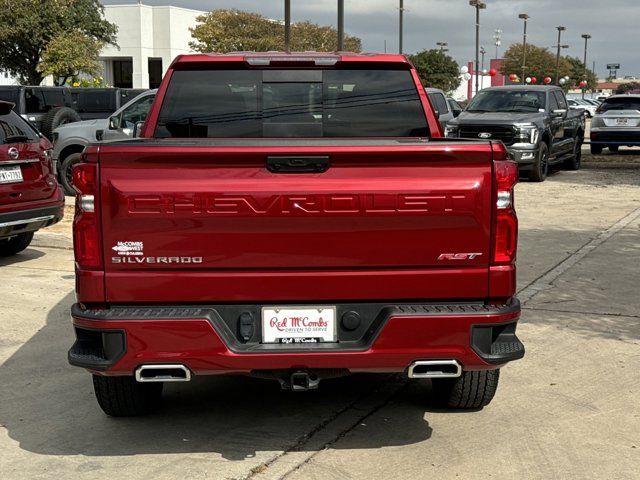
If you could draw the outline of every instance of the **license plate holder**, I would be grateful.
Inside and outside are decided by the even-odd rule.
[[[262,343],[291,344],[334,343],[337,341],[336,334],[336,306],[270,306],[262,308]]]
[[[617,118],[616,121],[616,125],[620,126],[624,126],[628,125],[628,119],[626,118]]]
[[[20,166],[12,166],[10,167],[0,167],[0,184],[19,183],[23,181],[23,178]]]

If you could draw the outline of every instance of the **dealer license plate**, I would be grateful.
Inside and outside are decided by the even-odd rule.
[[[309,306],[294,307],[262,307],[262,343],[278,343],[282,344],[336,342],[336,308],[332,306],[307,307]]]
[[[617,118],[616,120],[616,124],[619,125],[627,125],[628,123],[628,119],[626,118]]]
[[[0,167],[0,184],[15,183],[24,181],[20,167],[19,165],[14,167]]]

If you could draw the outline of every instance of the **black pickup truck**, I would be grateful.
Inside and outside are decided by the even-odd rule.
[[[15,103],[14,111],[30,122],[51,141],[53,132],[59,125],[85,120],[107,118],[116,110],[143,91],[145,89],[129,89],[105,87],[101,88],[81,88],[38,86],[0,86],[0,100]]]
[[[563,90],[555,86],[507,86],[488,88],[480,91],[471,101],[465,111],[446,125],[446,137],[501,140],[519,166],[520,172],[531,180],[540,182],[546,179],[550,166],[561,165],[567,169],[576,170],[580,168],[581,151],[585,130],[585,120],[582,112],[570,110]]]

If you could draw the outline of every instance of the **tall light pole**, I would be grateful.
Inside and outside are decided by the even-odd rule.
[[[587,34],[583,34],[582,37],[585,41],[584,54],[584,77],[585,81],[589,81],[587,79],[587,55],[588,41],[591,37],[591,35]],[[582,97],[584,100],[585,94],[585,88],[583,88],[582,91]]]
[[[480,34],[480,9],[486,9],[486,4],[478,0],[469,0],[469,5],[475,8],[476,12],[476,43],[475,48],[476,48],[474,73],[475,79],[475,93],[479,92],[479,83],[478,68],[479,64]]]
[[[484,46],[481,46],[480,48],[481,60],[481,72],[484,72],[484,65],[486,50]]]
[[[285,40],[284,38],[285,44],[285,52],[290,52],[290,30],[291,22],[291,0],[285,0]]]
[[[399,0],[399,53],[403,55],[403,22],[404,4],[404,0]]]
[[[337,36],[338,34],[337,49],[339,51],[344,51],[344,0],[337,0]]]
[[[527,23],[530,16],[525,13],[519,14],[518,18],[524,20],[523,47],[523,54],[522,77],[522,83],[523,85],[527,82],[525,81],[526,75],[526,59],[527,37]]]
[[[495,48],[496,48],[496,54],[495,58],[498,59],[499,57],[499,47],[501,46],[502,40],[502,35],[503,31],[500,29],[496,29],[493,36]]]
[[[555,28],[557,28],[558,32],[557,54],[556,61],[556,69],[555,84],[558,85],[559,83],[559,68],[561,52],[562,45],[561,44],[561,38],[562,32],[566,30],[566,27],[562,26],[559,26]]]

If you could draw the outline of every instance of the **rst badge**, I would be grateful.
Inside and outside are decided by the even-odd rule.
[[[438,260],[443,261],[453,261],[468,260],[472,260],[482,256],[482,253],[442,253],[438,258]]]

